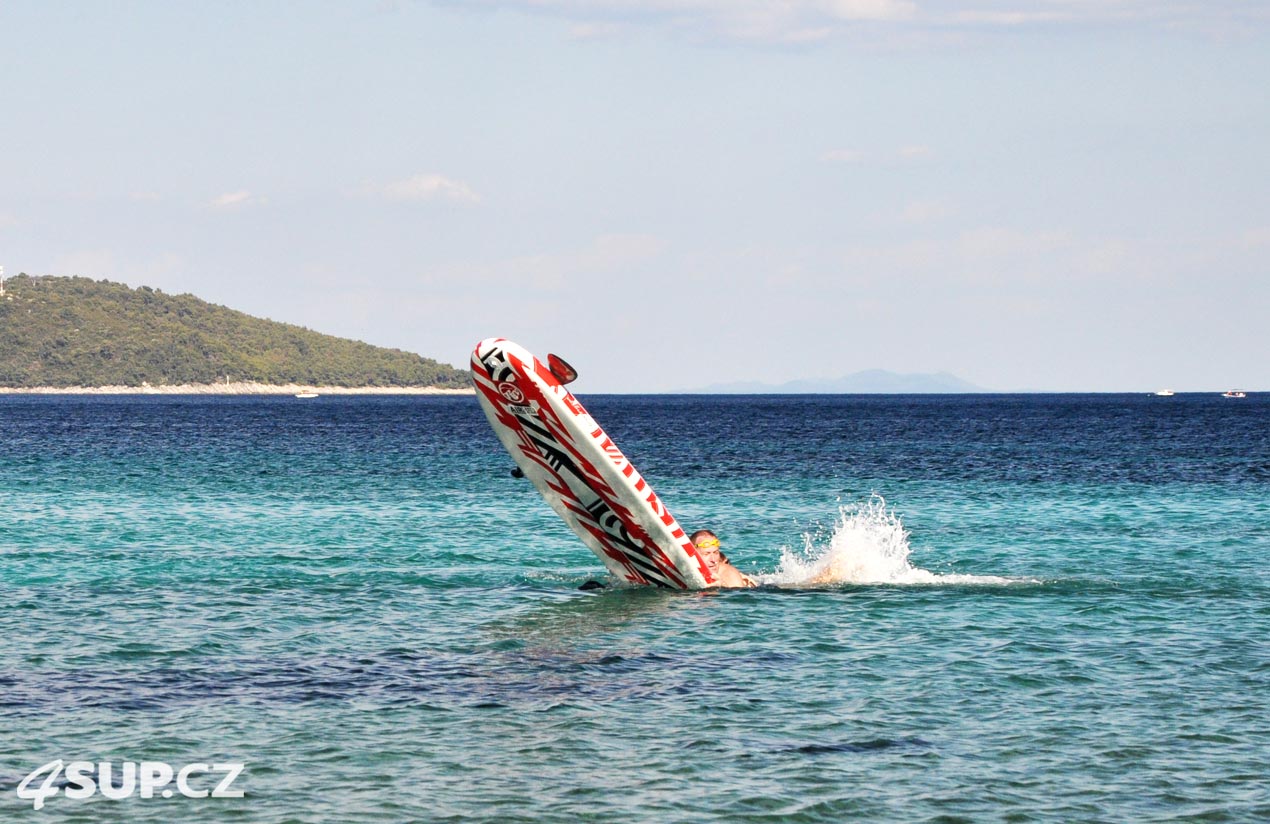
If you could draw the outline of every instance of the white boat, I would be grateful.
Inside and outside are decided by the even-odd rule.
[[[296,394],[295,393],[295,397],[301,399],[310,399],[319,397],[318,393],[310,391],[304,391]]]
[[[1223,393],[1222,397],[1229,398],[1246,398],[1246,393],[1242,391],[1236,390],[1231,390]]]
[[[1166,397],[1171,397],[1175,394],[1173,390],[1166,389],[1162,389],[1155,392],[1155,396]]]

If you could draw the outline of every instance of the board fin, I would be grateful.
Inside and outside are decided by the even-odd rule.
[[[566,385],[574,381],[578,378],[578,374],[576,370],[559,356],[549,353],[548,356],[548,367],[552,374],[559,380],[562,385]]]

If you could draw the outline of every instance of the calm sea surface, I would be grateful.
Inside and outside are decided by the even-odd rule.
[[[766,582],[759,590],[712,593],[576,589],[604,569],[512,468],[473,398],[0,398],[0,821],[446,822],[1270,821],[1270,396],[908,396],[762,397],[583,396],[583,400],[687,528],[714,528],[735,564]],[[39,812],[15,790],[27,773],[52,761],[243,762],[242,798],[66,798],[64,778]],[[827,568],[838,583],[813,588],[797,583]]]

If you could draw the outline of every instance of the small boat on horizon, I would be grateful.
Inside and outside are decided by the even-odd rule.
[[[306,390],[295,394],[295,397],[301,399],[310,399],[319,397],[319,394],[315,392]]]
[[[1242,391],[1236,390],[1230,390],[1222,394],[1222,397],[1229,398],[1246,398],[1246,393]]]
[[[1175,394],[1173,390],[1167,389],[1163,389],[1155,392],[1154,395],[1161,397],[1171,397]]]

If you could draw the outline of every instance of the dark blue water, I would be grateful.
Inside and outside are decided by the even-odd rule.
[[[1058,396],[582,397],[685,526],[714,528],[735,564],[766,582],[758,591],[680,594],[638,589],[576,590],[604,570],[512,468],[472,397],[348,398],[0,397],[0,819],[64,821],[982,821],[1270,820],[1270,572],[1270,404],[1263,396]],[[14,791],[25,775],[52,760],[244,761],[243,799],[51,797],[38,813]],[[827,570],[834,584],[799,584]]]

